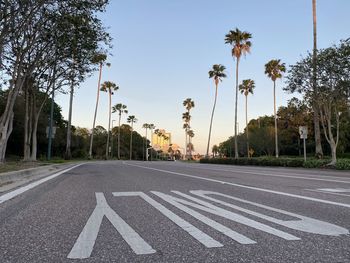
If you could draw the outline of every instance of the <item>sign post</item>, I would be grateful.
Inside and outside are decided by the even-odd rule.
[[[306,126],[299,126],[299,130],[300,138],[303,139],[304,153],[304,161],[306,161],[306,142],[308,131],[308,127]]]

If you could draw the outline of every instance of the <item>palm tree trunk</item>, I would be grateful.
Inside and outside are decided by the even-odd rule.
[[[148,155],[147,146],[148,146],[147,139],[147,129],[146,127],[146,132],[145,147],[145,160],[149,160],[148,159],[147,153]]]
[[[234,125],[235,129],[235,159],[238,159],[238,150],[237,133],[237,115],[238,97],[238,85],[239,61],[239,57],[237,57],[236,64],[236,85],[235,102],[235,121]]]
[[[246,130],[247,146],[247,154],[248,158],[250,158],[249,147],[249,135],[248,120],[248,116],[247,112],[248,108],[248,99],[247,101],[248,96],[246,95],[245,97],[246,101],[245,106],[246,110],[245,108],[246,114]]]
[[[131,125],[131,129],[130,144],[130,149],[129,153],[130,157],[130,161],[132,158],[132,143],[133,129],[133,121]]]
[[[109,146],[110,136],[110,132],[111,116],[111,90],[107,91],[109,92],[109,107],[108,109],[109,113],[108,130],[107,138],[106,149],[106,159],[110,158],[109,157]]]
[[[207,159],[209,156],[209,152],[210,142],[212,126],[213,118],[216,105],[217,97],[217,92],[218,86],[216,82],[215,95],[215,97],[212,111],[210,124],[208,140],[206,155]]]
[[[121,116],[121,112],[119,112],[119,116],[118,129],[118,158],[120,161],[120,133],[121,129],[120,128]]]
[[[185,159],[186,159],[188,154],[187,147],[188,147],[187,142],[187,127],[185,130]]]
[[[89,158],[92,159],[92,149],[93,141],[94,131],[96,120],[98,107],[99,101],[100,85],[102,73],[102,63],[100,63],[99,74],[97,90],[96,102],[94,115],[93,124],[90,140],[89,154]]]
[[[275,133],[275,150],[276,158],[280,157],[279,156],[278,143],[278,139],[277,122],[276,106],[276,102],[275,85],[275,81],[273,81],[274,85],[273,93],[274,97],[274,117]]]
[[[313,55],[312,59],[313,69],[313,85],[314,97],[316,96],[317,92],[317,25],[316,4],[316,0],[312,0],[313,22]],[[314,98],[313,106],[314,114],[314,121],[315,143],[315,154],[318,158],[322,158],[323,157],[323,153],[321,141],[320,128],[320,123],[318,111],[316,103],[316,98]]]

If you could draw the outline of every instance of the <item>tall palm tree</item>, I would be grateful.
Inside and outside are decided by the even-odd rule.
[[[219,64],[214,64],[212,68],[213,69],[208,72],[209,76],[209,78],[213,78],[214,79],[215,89],[215,96],[214,103],[211,116],[209,131],[208,142],[207,146],[206,157],[210,156],[209,155],[209,150],[211,134],[213,118],[217,100],[218,86],[219,82],[221,82],[224,77],[225,79],[226,75],[224,72],[226,68],[223,65]]]
[[[190,122],[191,116],[189,112],[188,111],[182,114],[182,119],[183,119],[185,123],[184,123],[183,127],[185,130],[185,157],[189,156],[188,155],[187,147],[188,135],[187,133],[190,128]]]
[[[251,45],[251,41],[250,40],[252,37],[251,33],[245,31],[241,31],[237,28],[234,30],[230,30],[230,32],[229,33],[225,35],[225,42],[226,44],[230,44],[232,47],[232,56],[237,59],[236,60],[236,76],[235,99],[235,121],[234,125],[235,129],[235,157],[237,160],[238,156],[238,152],[237,133],[237,114],[238,92],[238,82],[239,68],[239,64],[241,56],[246,54],[250,52]]]
[[[315,96],[317,93],[317,25],[316,4],[316,0],[312,0],[313,25],[313,54],[312,58],[313,76],[313,84],[312,82],[314,94]],[[316,102],[313,102],[314,120],[315,145],[315,154],[318,158],[322,158],[323,157],[323,153],[321,141],[320,128],[320,119],[318,111],[318,106]]]
[[[190,110],[195,107],[194,101],[190,98],[188,98],[183,101],[183,105],[186,109],[189,117],[187,120],[187,122],[190,128],[190,121],[191,119]],[[185,136],[186,146],[187,144],[187,139],[188,133],[187,135],[188,130],[186,131],[185,132]],[[186,149],[186,156],[187,154],[187,147]]]
[[[270,60],[266,65],[265,63],[265,73],[273,82],[273,86],[274,106],[275,128],[275,146],[276,158],[278,158],[279,157],[278,142],[277,119],[276,108],[276,96],[275,92],[276,88],[276,79],[280,78],[282,77],[282,73],[286,71],[285,63],[281,63],[280,59],[272,59],[274,60]]]
[[[239,89],[241,93],[245,95],[245,103],[246,121],[246,128],[247,146],[247,154],[248,158],[250,157],[249,148],[249,137],[248,118],[248,113],[247,115],[248,107],[248,97],[249,93],[252,94],[255,87],[255,83],[254,81],[250,79],[247,79],[242,81],[242,84],[239,85]]]
[[[107,58],[107,55],[102,53],[97,53],[93,58],[93,63],[99,64],[99,73],[97,89],[96,103],[94,115],[92,131],[90,139],[89,156],[90,159],[92,159],[92,153],[93,139],[94,133],[93,133],[95,126],[97,114],[98,107],[99,101],[100,87],[101,83],[102,71],[103,65],[104,65]],[[111,63],[107,63],[106,64],[109,68],[110,64]]]
[[[132,158],[132,145],[133,129],[133,124],[137,122],[137,120],[135,116],[133,115],[129,116],[128,115],[127,122],[130,123],[131,123],[131,129],[130,144],[130,153],[129,151],[130,157],[130,161]]]
[[[113,113],[118,112],[119,117],[118,122],[118,155],[117,153],[119,161],[120,159],[120,143],[121,121],[121,116],[124,112],[126,114],[128,113],[127,106],[120,103],[119,103],[114,106],[113,105],[112,111]]]
[[[110,134],[111,116],[111,110],[112,112],[111,105],[111,96],[115,93],[113,92],[119,89],[119,87],[114,83],[109,81],[105,81],[101,86],[100,90],[104,92],[108,92],[109,98],[109,103],[108,112],[109,116],[108,129],[107,139],[106,150],[106,159],[108,159],[109,153],[109,148]]]

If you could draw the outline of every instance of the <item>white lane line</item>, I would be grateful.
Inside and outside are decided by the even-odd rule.
[[[242,188],[254,190],[258,191],[271,193],[285,196],[297,198],[311,201],[343,207],[350,208],[350,204],[340,203],[321,199],[310,197],[294,194],[271,190],[257,187],[241,185],[241,184],[232,183],[223,181],[220,180],[207,178],[198,176],[181,173],[165,170],[148,167],[126,163],[125,164],[127,165],[156,171],[166,173],[192,178],[213,182],[221,184],[230,185]]]
[[[199,213],[194,210],[187,207],[183,205],[178,202],[177,198],[156,191],[152,191],[150,192],[161,198],[165,201],[171,204],[177,208],[196,218],[198,220],[211,227],[215,229],[219,232],[227,236],[241,244],[255,244],[257,243],[253,240],[217,222]]]
[[[271,169],[269,169],[266,167],[260,167],[265,169],[264,170],[264,171],[269,172],[280,175],[287,176],[299,176],[303,178],[305,178],[305,176],[312,176],[312,178],[323,179],[323,178],[327,179],[328,178],[332,180],[335,179],[345,180],[349,180],[348,183],[350,182],[350,178],[349,177],[341,176],[336,176],[324,174],[325,175],[320,175],[321,171],[317,174],[313,173],[310,172],[312,171],[308,171],[308,174],[304,174],[296,173],[290,170],[283,171]],[[233,166],[225,165],[218,166],[214,164],[209,165],[205,164],[192,164],[190,165],[183,165],[183,167],[185,167],[190,168],[194,166],[203,169],[217,171],[238,172],[244,171],[245,172],[258,173],[262,170],[260,169],[251,169],[253,168],[247,166],[247,169],[242,169],[242,167],[237,167]],[[230,167],[233,169],[224,169],[227,168]],[[174,168],[177,165],[173,165]],[[268,175],[270,174],[265,174]]]
[[[191,196],[177,191],[171,191],[177,194],[190,200],[196,202],[194,203],[190,202],[186,200],[173,197],[173,201],[181,203],[185,205],[193,207],[201,210],[227,219],[250,227],[278,237],[282,238],[286,240],[300,240],[300,238],[285,232],[279,230],[262,223],[253,220],[236,213],[232,212],[216,206],[207,202]]]
[[[350,197],[350,195],[339,193],[337,193],[325,191],[314,189],[307,189],[305,190],[321,193],[330,194],[339,196],[343,196]]]
[[[321,189],[317,189],[319,190],[328,192],[339,193],[349,193],[350,191],[350,189],[340,188],[319,188]]]
[[[350,184],[350,181],[336,180],[334,179],[328,179],[320,177],[310,177],[298,176],[282,174],[281,173],[277,174],[271,174],[253,171],[239,170],[240,169],[235,170],[217,169],[210,168],[206,168],[197,166],[197,168],[205,170],[218,171],[234,173],[238,173],[249,174],[259,175],[275,177],[288,178],[301,179],[306,180],[323,181],[328,182],[332,182],[341,183]],[[331,176],[326,176],[329,178],[331,177],[332,178]],[[340,178],[343,179],[348,179],[346,178]],[[311,175],[309,176],[313,176],[315,175]]]
[[[349,234],[348,230],[342,227],[326,222],[322,221],[312,218],[289,212],[284,210],[278,209],[257,203],[249,201],[228,195],[216,192],[210,191],[197,190],[193,191],[190,191],[190,193],[201,197],[211,201],[246,213],[280,225],[296,230],[314,234],[336,236]],[[225,197],[230,199],[262,208],[282,214],[293,217],[298,220],[281,220],[253,211],[237,206],[209,196],[207,195],[215,195]]]
[[[164,206],[147,195],[142,192],[113,192],[112,194],[115,196],[139,196],[151,205],[177,225],[201,243],[206,247],[210,248],[217,247],[221,247],[224,245],[219,242],[215,240],[194,226],[175,214]]]
[[[108,219],[135,253],[139,255],[144,254],[151,254],[156,252],[148,243],[144,241],[140,235],[123,220],[115,211],[111,209],[106,200],[103,193],[95,193],[97,202],[97,204],[94,210],[83,229],[75,243],[67,258],[74,259],[80,259],[89,258],[91,254],[104,216]]]
[[[83,162],[83,164],[79,164],[69,168],[56,173],[50,176],[44,178],[40,180],[34,182],[15,190],[0,196],[0,204],[5,202],[37,186],[43,183],[55,178],[60,175],[67,172],[84,164]]]

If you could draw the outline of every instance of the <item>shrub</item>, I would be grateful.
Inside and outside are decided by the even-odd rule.
[[[338,159],[336,164],[335,167],[338,170],[350,170],[350,159]]]

